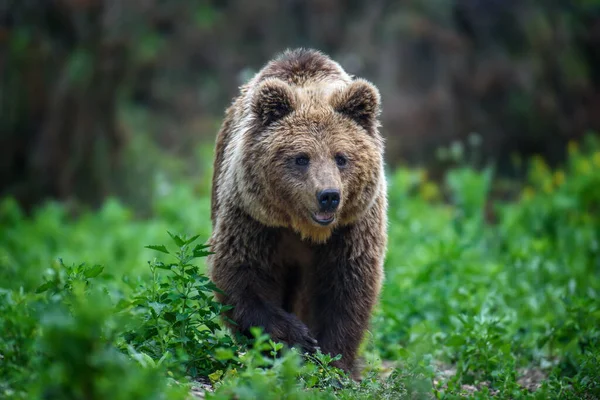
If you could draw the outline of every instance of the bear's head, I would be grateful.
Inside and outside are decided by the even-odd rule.
[[[249,95],[248,112],[251,129],[246,130],[241,157],[243,175],[237,183],[242,189],[243,201],[253,217],[269,226],[289,227],[305,238],[319,243],[327,240],[336,227],[347,225],[364,216],[384,189],[383,162],[383,140],[379,133],[380,96],[376,88],[367,81],[360,79],[332,84],[317,84],[305,87],[291,85],[277,78],[268,78],[261,81]]]

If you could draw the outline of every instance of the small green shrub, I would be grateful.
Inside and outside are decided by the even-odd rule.
[[[213,300],[213,292],[218,290],[208,278],[200,273],[199,267],[191,262],[197,259],[208,255],[207,245],[194,244],[198,239],[198,235],[186,238],[170,234],[176,250],[172,252],[163,245],[146,246],[171,258],[173,262],[166,262],[155,260],[149,263],[152,275],[150,281],[140,285],[131,302],[135,313],[143,315],[143,322],[126,334],[126,341],[135,348],[137,352],[150,356],[154,361],[167,358],[184,364],[184,372],[192,377],[207,376],[216,370],[226,368],[225,364],[216,357],[216,350],[222,347],[237,349],[230,336],[225,334],[220,334],[221,328],[218,322],[218,316],[229,308]]]

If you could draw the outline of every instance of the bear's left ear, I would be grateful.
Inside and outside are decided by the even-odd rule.
[[[376,87],[364,79],[356,79],[347,87],[332,96],[331,103],[335,111],[340,113],[352,119],[370,133],[374,132],[378,125],[378,119],[380,112],[380,95]]]
[[[290,86],[282,80],[274,78],[269,78],[260,83],[255,93],[252,105],[252,110],[260,122],[265,127],[274,122],[284,117],[293,111],[296,103],[294,94]]]

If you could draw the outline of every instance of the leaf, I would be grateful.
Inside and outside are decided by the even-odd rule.
[[[169,360],[172,356],[172,354],[168,352],[165,352],[161,358],[159,360],[157,364],[159,365],[163,365],[162,364],[165,360]]]
[[[397,350],[398,354],[398,357],[401,359],[407,360],[410,356],[410,354],[406,348],[402,347]]]
[[[184,297],[182,294],[176,293],[168,293],[166,297],[173,302],[179,300]]]
[[[446,345],[450,347],[458,347],[466,343],[466,342],[465,338],[459,335],[453,335],[447,340]]]
[[[186,244],[184,240],[178,235],[172,234],[171,232],[167,232],[176,244],[177,246],[182,247]]]
[[[167,321],[172,323],[176,321],[176,313],[172,312],[167,312],[162,315],[163,319]]]
[[[213,334],[222,328],[221,327],[217,322],[212,321],[208,321],[205,325]]]
[[[278,342],[275,342],[271,339],[269,339],[269,343],[270,345],[276,352],[282,349],[283,348],[283,344]]]
[[[200,235],[195,235],[190,238],[186,240],[185,239],[185,244],[188,245],[192,243],[200,237]]]
[[[217,287],[212,281],[209,281],[203,285],[208,291],[213,291],[221,294],[225,294],[222,290]]]
[[[201,292],[198,292],[198,294],[194,296],[191,297],[192,300],[205,300],[209,297],[208,296]]]
[[[166,306],[166,305],[161,303],[155,302],[151,302],[147,304],[156,314],[156,315],[160,315],[162,311]]]
[[[154,360],[147,354],[143,352],[137,351],[132,347],[128,345],[128,351],[130,356],[136,361],[144,368],[149,368],[147,367],[155,368],[156,364]]]
[[[222,361],[226,361],[234,359],[234,353],[232,349],[230,348],[217,348],[215,351],[215,356],[217,360]]]
[[[54,282],[52,281],[48,281],[38,287],[35,291],[35,293],[41,293],[45,292],[49,289],[54,285]]]
[[[184,321],[189,319],[189,313],[176,313],[176,322]]]
[[[209,255],[214,254],[214,252],[212,252],[204,250],[194,249],[192,253],[192,254],[194,258],[198,258],[205,257]]]
[[[164,253],[166,254],[170,254],[169,252],[164,245],[149,245],[144,247],[146,248]]]
[[[98,276],[104,269],[104,267],[100,265],[97,264],[85,271],[84,272],[84,276],[87,278],[93,278]]]
[[[157,262],[154,264],[156,268],[167,270],[171,270],[174,265],[175,267],[175,264],[165,264],[161,262]]]

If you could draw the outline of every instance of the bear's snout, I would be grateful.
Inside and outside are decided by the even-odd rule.
[[[317,193],[317,199],[320,211],[325,212],[331,212],[335,211],[338,207],[340,202],[340,191],[336,189],[326,189]]]

